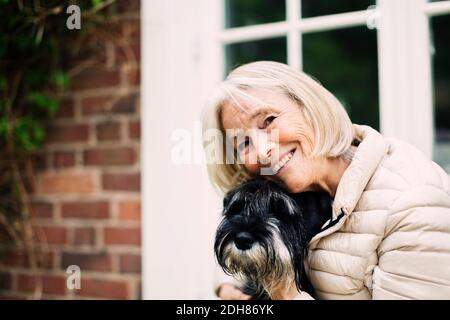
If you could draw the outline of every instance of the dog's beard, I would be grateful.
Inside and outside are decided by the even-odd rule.
[[[269,219],[268,224],[269,234],[264,243],[256,242],[250,249],[244,250],[238,249],[233,240],[226,244],[223,250],[223,259],[221,264],[224,270],[243,282],[259,283],[272,299],[273,294],[281,290],[283,291],[296,285],[296,278],[295,269],[290,251],[285,245],[283,241],[275,219]]]

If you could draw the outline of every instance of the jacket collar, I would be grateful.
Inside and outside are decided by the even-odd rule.
[[[375,130],[368,126],[358,125],[354,125],[355,135],[361,142],[358,147],[350,164],[344,173],[338,185],[333,204],[333,220],[337,219],[341,214],[348,215],[353,211],[371,177],[388,149],[388,144],[382,135]]]
[[[311,239],[309,244],[310,249],[314,249],[318,244],[318,240],[340,229],[345,222],[347,217],[352,213],[362,194],[366,186],[383,157],[386,153],[389,145],[380,133],[368,126],[354,125],[355,137],[361,141],[348,168],[345,171],[338,185],[333,204],[333,215],[324,230],[320,232]]]

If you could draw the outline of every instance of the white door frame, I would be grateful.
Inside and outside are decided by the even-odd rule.
[[[153,0],[141,2],[142,66],[141,98],[142,134],[141,156],[142,172],[142,288],[144,299],[198,299],[213,298],[214,258],[212,252],[212,236],[214,227],[219,216],[220,199],[211,187],[206,175],[205,165],[200,163],[203,153],[200,138],[200,113],[206,97],[206,93],[214,84],[213,78],[220,79],[220,72],[214,73],[213,66],[220,66],[220,45],[213,46],[214,25],[221,22],[212,15],[209,6],[215,1],[205,0]],[[178,140],[183,134],[190,139],[192,145],[189,149],[193,163],[176,164],[173,160],[173,153],[182,140]]]

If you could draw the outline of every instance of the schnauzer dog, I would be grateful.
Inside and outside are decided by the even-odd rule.
[[[255,299],[269,299],[274,297],[274,293],[296,286],[299,291],[305,291],[314,296],[313,288],[304,274],[304,260],[306,256],[308,244],[312,237],[319,232],[327,221],[331,219],[332,208],[331,199],[327,193],[307,192],[295,194],[287,192],[279,183],[263,179],[253,179],[228,192],[223,201],[223,218],[217,229],[214,247],[215,255],[219,264],[225,272],[239,280],[243,283],[242,291],[249,294]]]

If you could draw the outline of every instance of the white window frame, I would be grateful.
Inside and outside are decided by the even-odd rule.
[[[300,19],[300,1],[286,0],[286,21],[223,30],[223,0],[154,0],[141,1],[142,55],[141,109],[142,117],[142,235],[143,276],[142,283],[143,299],[193,299],[212,298],[212,284],[214,271],[212,251],[212,237],[220,208],[220,198],[212,189],[206,176],[204,165],[176,166],[171,162],[170,155],[173,143],[170,139],[172,131],[180,127],[191,130],[195,121],[199,120],[201,109],[210,89],[222,79],[225,64],[223,47],[227,44],[283,36],[287,36],[287,62],[298,69],[302,69],[302,34],[365,25],[370,18],[378,17],[378,50],[380,117],[380,127],[383,134],[400,138],[413,143],[431,157],[433,145],[433,109],[428,17],[450,13],[450,1],[429,3],[425,0],[378,0],[376,9]]]
[[[430,159],[433,154],[434,137],[431,59],[431,51],[429,21],[430,16],[450,14],[450,1],[445,1],[430,3],[425,0],[378,0],[377,5],[380,12],[380,27],[378,34],[379,75],[380,95],[380,129],[383,134],[408,141],[423,151]]]

